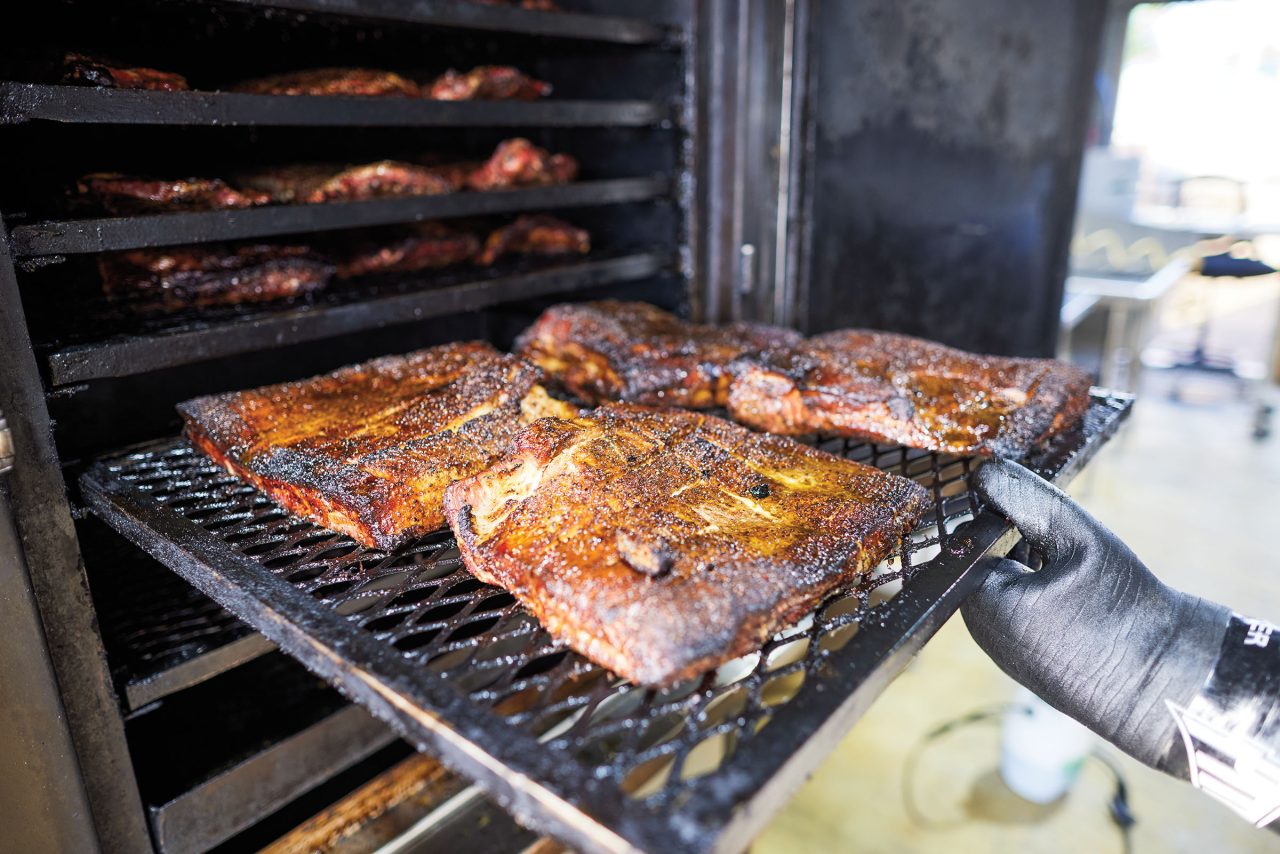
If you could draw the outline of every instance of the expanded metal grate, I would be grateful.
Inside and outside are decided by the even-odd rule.
[[[135,711],[158,699],[201,682],[273,649],[271,643],[180,577],[151,561],[145,554],[101,525],[101,530],[83,529],[85,550],[94,557],[87,567],[99,624],[113,672],[128,709]]]
[[[894,554],[859,585],[828,598],[818,609],[753,653],[663,692],[631,685],[552,640],[509,594],[474,580],[463,567],[451,533],[440,531],[392,554],[373,550],[289,514],[182,442],[170,442],[98,464],[84,478],[85,495],[104,519],[349,694],[400,726],[407,737],[479,780],[520,817],[582,849],[700,850],[743,844],[878,692],[953,611],[975,580],[970,570],[983,555],[1013,545],[1006,523],[982,511],[970,486],[976,461],[918,450],[815,438],[822,449],[913,478],[933,492],[934,508]],[[1049,477],[1069,478],[1111,434],[1130,407],[1128,397],[1096,394],[1084,424],[1029,462]]]
[[[154,572],[146,561],[135,561],[121,566],[94,587],[103,591],[95,600],[105,642],[128,680],[140,682],[251,634],[249,627],[178,577],[159,568]]]

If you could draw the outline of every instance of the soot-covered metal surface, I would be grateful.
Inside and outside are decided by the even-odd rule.
[[[1006,552],[1017,539],[1005,522],[982,509],[970,487],[974,461],[917,450],[814,438],[824,448],[914,478],[933,492],[935,508],[892,558],[856,588],[836,595],[757,652],[663,692],[631,685],[556,643],[504,591],[481,584],[465,572],[450,532],[440,531],[394,553],[378,552],[292,516],[178,440],[98,463],[81,478],[85,498],[104,520],[354,699],[390,722],[410,740],[476,780],[519,818],[581,850],[736,850],[746,843],[979,580],[973,568],[984,554]],[[1070,479],[1117,429],[1132,401],[1123,396],[1096,392],[1082,428],[1064,435],[1028,463],[1059,482]]]
[[[927,0],[891,3],[861,0],[825,4],[812,16],[807,175],[808,259],[807,310],[802,306],[802,323],[812,332],[858,326],[924,336],[971,351],[1046,357],[1053,353],[1093,77],[1105,3],[1099,0],[1044,4],[994,0],[977,4]]]
[[[96,124],[204,124],[221,126],[258,125],[313,127],[363,125],[395,127],[557,126],[561,127],[640,126],[656,124],[668,118],[659,104],[643,101],[617,101],[609,103],[566,101],[543,103],[507,102],[447,102],[356,97],[302,97],[216,92],[161,92],[121,89],[100,89],[34,83],[2,82],[0,86],[0,124],[14,124],[35,120]]]

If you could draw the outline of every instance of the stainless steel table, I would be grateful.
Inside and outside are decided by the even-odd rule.
[[[1096,274],[1068,276],[1062,316],[1064,352],[1069,358],[1071,343],[1071,333],[1079,322],[1093,310],[1107,311],[1107,326],[1103,341],[1100,385],[1132,392],[1136,387],[1141,364],[1141,353],[1150,336],[1151,318],[1155,309],[1176,283],[1191,270],[1190,260],[1175,257],[1148,278],[1118,275],[1109,276]]]

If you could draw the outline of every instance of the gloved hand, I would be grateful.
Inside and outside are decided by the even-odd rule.
[[[1217,661],[1230,615],[1228,609],[1163,585],[1121,541],[1059,490],[1015,463],[996,460],[986,463],[976,475],[979,493],[993,508],[1011,521],[1046,562],[1037,573],[1012,560],[993,560],[983,585],[963,604],[963,619],[977,643],[1004,671],[1050,704],[1149,766],[1160,767],[1170,749],[1181,743],[1165,700],[1185,705],[1202,687]]]

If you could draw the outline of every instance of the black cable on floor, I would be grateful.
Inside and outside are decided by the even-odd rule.
[[[1117,764],[1103,752],[1096,750],[1089,753],[1090,757],[1097,760],[1110,771],[1115,780],[1116,790],[1108,804],[1109,814],[1121,832],[1124,854],[1132,854],[1132,827],[1138,822],[1128,803],[1128,795],[1126,782]]]

